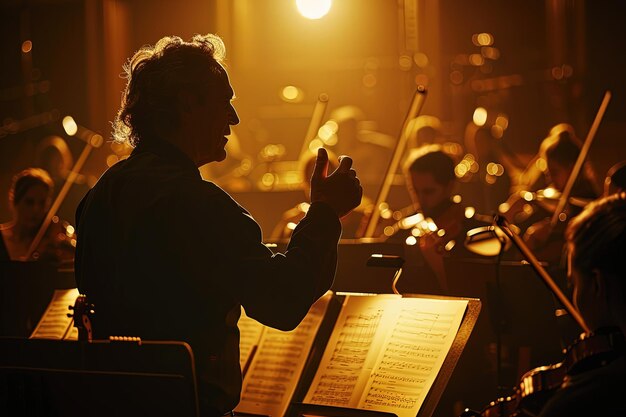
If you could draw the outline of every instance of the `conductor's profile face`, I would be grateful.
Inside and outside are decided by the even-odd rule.
[[[191,135],[189,144],[194,155],[194,160],[198,166],[215,161],[223,161],[226,157],[225,145],[228,141],[227,136],[231,134],[231,126],[239,124],[239,118],[232,102],[234,94],[227,72],[222,68],[214,85],[209,87],[205,94],[200,93],[197,99],[192,102],[188,113],[185,118],[189,124]]]

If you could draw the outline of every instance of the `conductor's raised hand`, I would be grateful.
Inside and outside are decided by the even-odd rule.
[[[347,156],[343,156],[339,157],[339,166],[332,174],[328,175],[328,169],[329,163],[327,151],[323,148],[319,148],[315,165],[311,180],[311,203],[322,201],[330,205],[335,211],[340,218],[346,215],[360,204],[362,195],[362,188],[359,180],[356,175],[356,171],[351,168],[352,164],[352,159]]]

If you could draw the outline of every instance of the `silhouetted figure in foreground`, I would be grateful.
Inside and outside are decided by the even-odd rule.
[[[213,35],[197,35],[188,43],[177,37],[167,37],[138,51],[126,66],[128,81],[114,126],[115,140],[128,142],[135,148],[129,158],[111,167],[82,201],[77,211],[78,233],[76,272],[78,287],[95,305],[94,336],[129,335],[150,339],[187,341],[194,350],[202,416],[223,415],[238,404],[241,387],[238,321],[242,305],[248,315],[266,325],[288,331],[299,324],[312,304],[331,287],[336,265],[337,244],[341,231],[339,219],[359,204],[362,191],[350,158],[343,158],[335,172],[327,176],[328,157],[324,150],[319,151],[311,188],[311,208],[295,229],[286,254],[273,254],[261,241],[261,229],[248,212],[216,185],[202,180],[198,171],[200,165],[224,160],[227,137],[239,120],[231,101],[234,95],[227,73],[222,65],[225,49],[221,39]]]
[[[566,376],[561,387],[542,410],[541,417],[574,416],[626,416],[626,403],[623,398],[626,391],[626,348],[623,337],[626,333],[626,265],[623,259],[626,248],[626,193],[619,193],[592,203],[586,207],[582,213],[571,221],[566,232],[569,255],[569,276],[573,289],[573,301],[590,330],[597,334],[612,334],[613,351],[601,356],[586,372]]]

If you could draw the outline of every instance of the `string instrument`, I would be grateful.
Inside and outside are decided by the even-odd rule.
[[[389,239],[396,240],[400,238],[405,239],[404,243],[408,245],[418,245],[421,255],[426,263],[435,274],[442,290],[447,291],[448,287],[443,258],[445,253],[451,251],[458,243],[463,244],[466,227],[465,220],[472,217],[473,213],[461,204],[451,202],[442,212],[430,218],[421,212],[405,217],[392,226],[385,228],[385,233]]]
[[[532,369],[523,375],[519,384],[511,396],[498,399],[492,402],[481,412],[467,410],[460,416],[465,417],[477,416],[484,417],[506,417],[533,416],[538,414],[554,392],[559,388],[568,375],[574,375],[599,366],[605,361],[618,356],[619,352],[623,352],[625,345],[624,336],[619,329],[603,329],[595,333],[591,332],[580,314],[560,290],[521,238],[511,231],[510,226],[505,218],[496,216],[496,224],[518,248],[535,271],[553,293],[573,319],[577,322],[583,331],[582,335],[564,351],[564,358],[562,362]]]
[[[412,101],[406,116],[404,120],[399,139],[396,145],[384,177],[383,182],[373,206],[371,214],[366,227],[364,237],[369,238],[374,237],[377,225],[381,214],[381,210],[384,206],[400,162],[406,148],[410,134],[409,123],[419,115],[424,105],[427,93],[426,89],[423,85],[419,85],[414,93]]]
[[[536,416],[558,388],[562,385],[563,381],[568,375],[572,376],[597,367],[606,361],[610,361],[616,357],[623,351],[626,344],[623,333],[618,329],[609,328],[603,331],[591,334],[583,334],[564,351],[564,359],[560,363],[534,368],[527,372],[521,377],[520,382],[512,395],[500,398],[492,402],[481,411],[466,410],[460,417],[509,417]]]
[[[94,308],[93,304],[88,303],[86,295],[80,294],[76,299],[73,306],[68,306],[68,309],[74,313],[68,313],[67,316],[73,318],[74,325],[78,330],[78,341],[92,341],[93,335],[91,321],[91,317],[94,313]]]
[[[56,214],[72,185],[76,180],[82,168],[93,148],[101,147],[103,140],[102,136],[94,133],[90,133],[84,138],[87,143],[66,179],[66,180],[49,210],[31,244],[23,258],[26,260],[32,259],[33,254],[37,251],[44,238],[48,236],[50,227],[56,217],[58,219]],[[52,234],[55,231],[53,225]]]
[[[509,220],[515,224],[519,225],[524,223],[541,210],[551,216],[556,210],[562,193],[554,187],[548,187],[534,191],[528,191],[524,190],[513,193],[505,202],[501,204],[499,210],[501,214],[506,215]],[[592,199],[582,197],[570,196],[567,202],[567,207],[582,210]]]
[[[534,194],[524,191],[520,194],[526,202],[535,201],[546,210],[550,217],[532,224],[528,229],[524,239],[532,249],[540,252],[543,259],[556,262],[560,260],[562,253],[562,233],[569,219],[576,214],[576,206],[586,203],[583,199],[572,198],[572,191],[576,183],[605,112],[611,98],[611,91],[606,91],[596,115],[574,165],[562,190],[557,190],[550,188],[544,190],[539,194]],[[509,217],[516,217],[509,211],[512,203],[508,202],[501,207],[502,212],[508,213]],[[518,222],[520,218],[513,220]]]
[[[45,232],[41,238],[38,245],[32,252],[28,260],[35,260],[53,262],[61,266],[72,263],[74,259],[76,240],[75,229],[66,221],[61,220],[56,216],[54,216]]]

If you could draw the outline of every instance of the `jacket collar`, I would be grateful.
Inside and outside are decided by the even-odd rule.
[[[186,171],[192,172],[196,175],[200,176],[199,171],[194,162],[183,152],[175,145],[165,140],[155,137],[151,137],[148,139],[140,142],[131,153],[131,157],[144,153],[151,153],[168,160],[174,163],[182,168]]]

